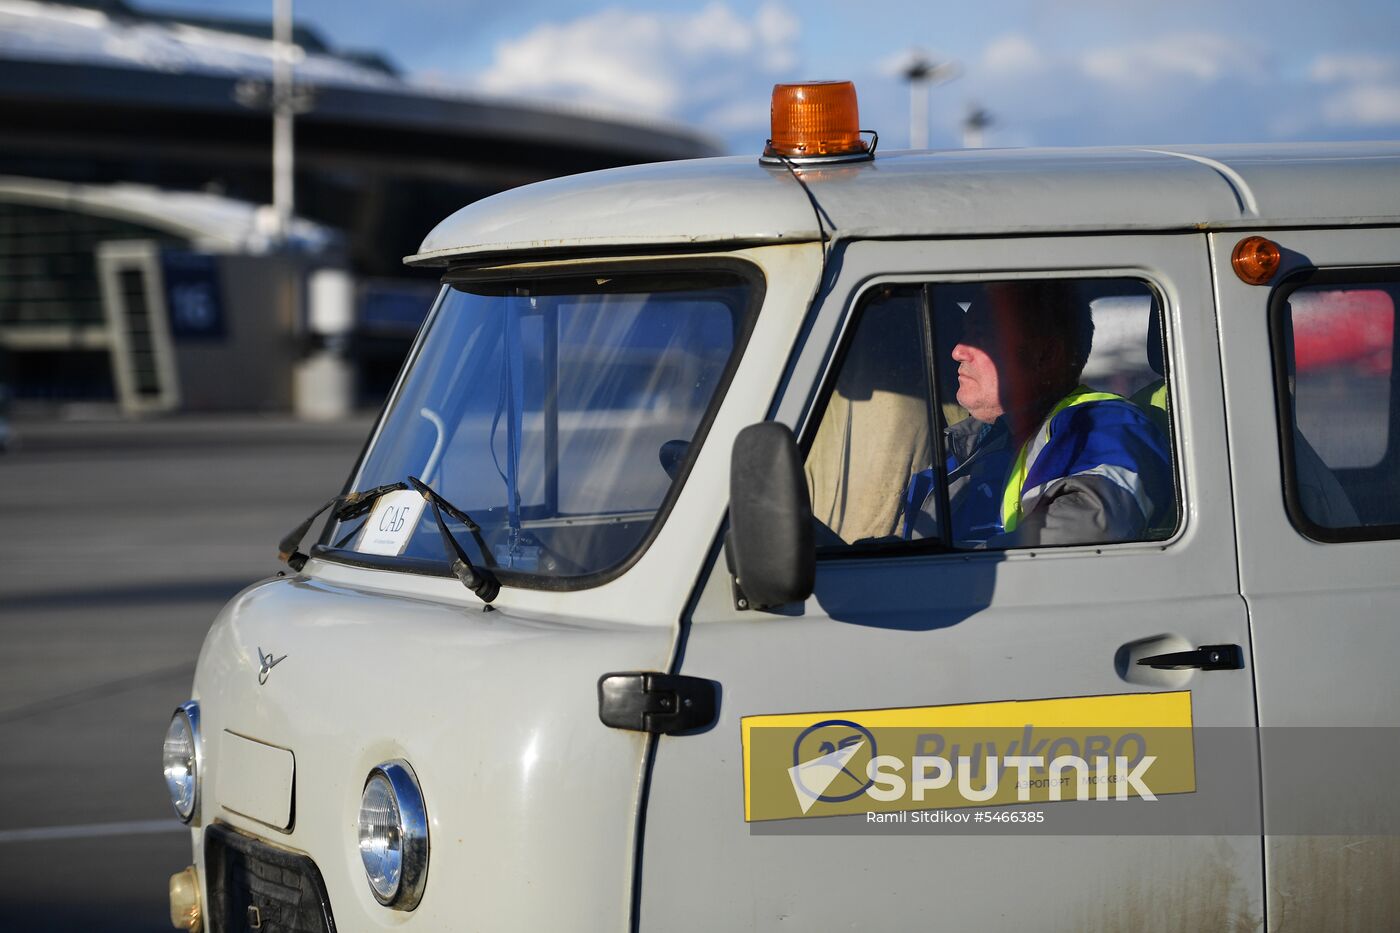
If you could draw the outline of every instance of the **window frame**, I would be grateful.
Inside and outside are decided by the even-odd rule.
[[[798,439],[799,450],[806,463],[865,312],[879,288],[908,287],[921,291],[924,319],[921,323],[931,419],[941,408],[936,367],[936,323],[932,320],[930,289],[941,284],[985,284],[1012,281],[1066,280],[1076,282],[1091,280],[1129,280],[1142,284],[1150,292],[1160,319],[1163,362],[1163,381],[1167,388],[1170,408],[1167,438],[1172,470],[1174,525],[1164,537],[1107,543],[1049,545],[996,549],[965,549],[945,543],[946,534],[936,538],[887,540],[862,544],[817,544],[816,561],[945,555],[961,560],[983,558],[1001,560],[1020,555],[1032,557],[1039,552],[1052,551],[1057,554],[1149,547],[1162,550],[1180,539],[1187,525],[1173,381],[1172,325],[1165,287],[1142,269],[1133,269],[1129,275],[1117,270],[1049,271],[930,274],[926,275],[903,273],[873,276],[857,284],[850,300],[850,306],[838,334],[837,343],[810,403]],[[940,529],[946,531],[949,506],[946,475],[936,478],[940,499]],[[943,433],[934,424],[930,440],[935,463],[946,462]]]
[[[1295,438],[1295,406],[1287,387],[1289,364],[1285,327],[1288,299],[1298,290],[1307,286],[1386,284],[1400,291],[1400,266],[1303,268],[1285,277],[1272,289],[1268,304],[1268,330],[1275,402],[1275,418],[1278,431],[1283,500],[1289,521],[1302,536],[1319,543],[1331,544],[1400,539],[1400,522],[1378,525],[1362,525],[1334,528],[1315,523],[1303,508],[1299,487]],[[1392,335],[1391,378],[1388,415],[1393,421],[1400,408],[1400,302],[1396,302]],[[1385,453],[1373,466],[1344,471],[1385,475],[1400,475],[1400,432],[1389,430]]]

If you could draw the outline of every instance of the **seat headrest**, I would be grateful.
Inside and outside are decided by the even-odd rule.
[[[1149,316],[1149,324],[1146,342],[1147,359],[1150,367],[1158,376],[1165,376],[1163,341],[1161,322],[1161,310],[1154,301],[1152,310]]]

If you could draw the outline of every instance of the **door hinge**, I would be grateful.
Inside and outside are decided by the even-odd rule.
[[[603,675],[598,681],[599,719],[609,727],[657,734],[676,735],[702,729],[715,721],[718,702],[718,683],[701,678],[652,672],[617,672]]]

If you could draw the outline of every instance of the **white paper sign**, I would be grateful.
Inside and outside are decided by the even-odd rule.
[[[363,553],[385,555],[400,555],[406,547],[422,516],[426,503],[421,494],[413,490],[397,490],[382,495],[375,503],[360,534],[355,550]]]

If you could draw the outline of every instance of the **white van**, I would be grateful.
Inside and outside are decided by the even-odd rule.
[[[384,412],[314,545],[283,541],[289,573],[248,587],[218,615],[201,651],[191,701],[176,712],[165,744],[165,776],[193,844],[193,866],[171,879],[173,922],[205,930],[1371,930],[1400,928],[1400,821],[1392,788],[1400,717],[1400,322],[1400,143],[875,153],[836,84],[780,89],[768,154],[640,166],[547,181],[476,202],[441,222],[408,263],[442,270],[444,286]],[[1004,428],[1003,460],[978,475],[954,446],[987,444]],[[1052,304],[1093,327],[1067,343],[1040,318]],[[1027,380],[1005,366],[1031,356],[1079,371]],[[1047,416],[1040,387],[1071,376],[1078,386]],[[1054,445],[1068,465],[1032,488]],[[982,519],[961,516],[961,495],[981,495]]]

